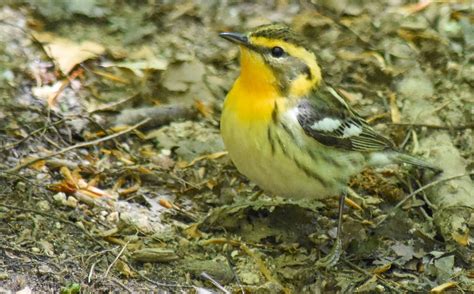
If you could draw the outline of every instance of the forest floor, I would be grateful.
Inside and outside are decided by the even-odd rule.
[[[413,4],[403,1],[336,1],[249,1],[143,1],[49,1],[4,1],[0,6],[0,292],[35,293],[45,292],[82,293],[105,291],[133,292],[258,293],[398,292],[474,293],[473,246],[474,211],[473,207],[474,21],[473,4],[468,1],[422,1]],[[348,102],[380,132],[392,138],[397,145],[442,167],[446,172],[438,176],[404,166],[367,169],[350,181],[352,205],[345,209],[343,229],[344,252],[338,264],[329,269],[318,269],[314,263],[328,252],[335,238],[338,196],[324,201],[296,201],[267,195],[235,169],[225,151],[219,132],[219,120],[224,98],[238,74],[238,48],[218,37],[220,31],[244,32],[261,24],[282,21],[304,36],[318,57],[325,79],[343,93]]]

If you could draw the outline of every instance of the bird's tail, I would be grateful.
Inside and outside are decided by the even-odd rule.
[[[392,160],[397,163],[406,163],[420,167],[429,169],[438,174],[444,171],[440,168],[417,157],[403,153],[397,152],[396,151],[393,155]]]

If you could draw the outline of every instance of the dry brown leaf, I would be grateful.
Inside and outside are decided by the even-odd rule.
[[[93,72],[95,74],[110,80],[116,82],[124,84],[130,84],[130,81],[118,76],[104,71],[96,70],[91,70],[91,72]]]
[[[113,198],[113,196],[109,193],[88,183],[81,177],[79,168],[71,172],[67,167],[64,166],[60,168],[60,172],[64,179],[63,181],[53,184],[48,186],[48,189],[58,192],[62,192],[67,194],[74,195],[80,200],[82,201],[83,197],[84,196],[92,198],[98,198],[102,197]],[[95,183],[92,180],[91,183]]]
[[[77,43],[68,39],[63,38],[47,32],[37,32],[32,35],[37,41],[41,43],[45,51],[48,55],[55,63],[62,73],[66,75],[77,65],[89,59],[95,58],[105,52],[105,48],[101,45],[97,43],[89,41],[84,41],[80,43]]]
[[[447,289],[455,287],[458,284],[455,282],[446,282],[431,289],[430,293],[436,294],[438,293],[442,293]]]
[[[130,155],[119,150],[112,150],[112,155],[116,157],[119,160],[127,165],[132,165],[136,163],[129,157],[131,157]]]
[[[347,100],[352,104],[356,102],[358,100],[360,100],[360,96],[362,95],[357,95],[357,93],[355,93],[349,92],[341,88],[337,88],[337,91],[341,93],[344,97]]]
[[[106,67],[116,67],[123,68],[127,69],[131,71],[138,77],[143,77],[145,71],[150,70],[164,70],[168,68],[168,63],[165,59],[156,58],[151,60],[143,60],[123,62],[119,62],[111,63],[113,62],[102,63],[101,66]]]
[[[159,199],[159,204],[164,207],[169,209],[173,208],[173,205],[169,200],[162,198]]]
[[[180,162],[177,164],[179,168],[187,168],[191,166],[200,161],[205,159],[212,160],[219,158],[227,154],[227,151],[222,151],[218,152],[201,156],[195,158],[189,163],[184,162]]]
[[[401,121],[401,113],[397,105],[397,98],[395,94],[396,93],[391,93],[389,97],[390,99],[390,104],[391,118],[393,123],[400,123]]]
[[[360,210],[362,211],[363,209],[361,206],[349,198],[346,197],[344,201],[346,205],[355,209]]]
[[[195,102],[195,106],[199,113],[203,115],[206,118],[208,118],[212,116],[213,112],[212,108],[210,108],[207,104],[200,100],[198,100]]]
[[[36,170],[40,170],[45,166],[46,162],[45,160],[40,160],[30,165],[30,167]]]
[[[373,270],[371,271],[375,274],[381,274],[387,271],[391,268],[392,264],[390,263],[386,263],[388,264],[385,264],[376,268]]]
[[[410,4],[403,6],[398,11],[405,15],[408,15],[417,13],[423,10],[429,6],[432,2],[431,0],[422,0],[414,4]]]
[[[115,266],[116,268],[120,273],[120,274],[126,278],[132,278],[136,276],[136,273],[131,270],[127,263],[126,263],[119,259],[116,264]]]
[[[454,231],[451,235],[453,239],[454,240],[459,244],[462,246],[466,246],[469,245],[469,230],[464,231],[466,232],[461,233]]]
[[[203,234],[202,233],[198,228],[198,224],[193,224],[184,230],[184,231],[189,237],[194,238],[198,238],[202,237]]]

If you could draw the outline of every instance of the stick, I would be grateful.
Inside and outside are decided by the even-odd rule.
[[[55,152],[53,152],[47,155],[29,160],[12,168],[5,170],[0,172],[9,173],[13,173],[18,171],[26,167],[39,161],[47,159],[57,155],[63,154],[75,149],[89,146],[98,144],[105,141],[112,139],[127,133],[135,129],[148,122],[151,118],[146,118],[140,122],[122,131],[110,135],[105,137],[90,141],[77,144]]]
[[[474,172],[472,172],[463,174],[440,179],[432,182],[416,190],[408,195],[403,199],[394,207],[391,210],[386,216],[379,221],[376,225],[377,226],[381,225],[387,218],[387,216],[393,214],[396,209],[397,209],[407,201],[415,195],[424,190],[425,190],[430,187],[434,186],[443,182],[466,176],[469,176],[474,174]]]
[[[403,123],[386,123],[389,125],[399,126],[410,127],[424,127],[428,128],[435,129],[452,130],[450,129],[457,130],[470,129],[474,128],[474,124],[469,124],[457,126],[445,126],[426,124],[421,124]]]
[[[104,275],[104,277],[107,277],[111,269],[122,255],[126,248],[130,242],[131,241],[127,241],[126,244],[124,244],[122,248],[113,261],[108,267]]]

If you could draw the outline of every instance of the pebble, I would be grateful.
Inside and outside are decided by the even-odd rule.
[[[58,193],[54,195],[53,196],[54,201],[59,204],[63,204],[66,200],[67,197],[66,197],[65,193],[61,192]]]
[[[37,202],[37,206],[40,211],[46,212],[50,210],[50,206],[48,202],[49,201],[44,200]]]

